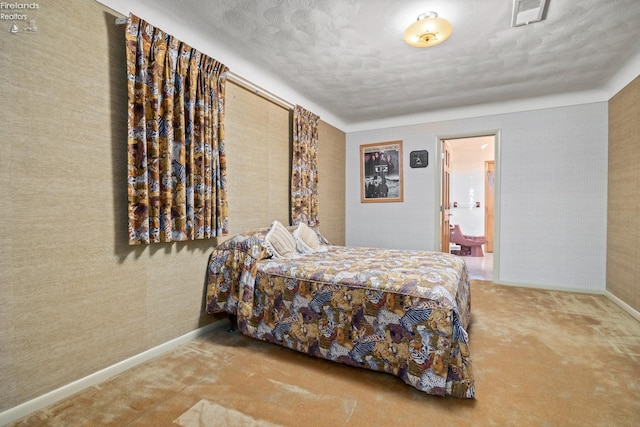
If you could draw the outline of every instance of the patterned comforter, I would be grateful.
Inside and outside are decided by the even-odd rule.
[[[209,262],[207,284],[207,312],[212,313],[225,311],[238,316],[238,327],[244,334],[325,359],[345,364],[393,374],[417,389],[433,395],[474,398],[474,380],[469,352],[467,328],[470,322],[470,295],[466,266],[460,258],[439,252],[408,251],[330,246],[328,251],[305,255],[295,259],[272,259],[262,245],[266,229],[237,236],[214,249]]]

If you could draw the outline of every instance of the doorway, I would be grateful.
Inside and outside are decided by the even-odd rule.
[[[498,170],[499,136],[498,132],[470,135],[458,135],[439,138],[438,145],[441,154],[440,175],[441,182],[439,199],[440,215],[440,239],[439,246],[441,251],[453,253],[464,257],[471,279],[496,280],[498,275],[498,230],[497,209],[499,193],[496,188],[498,184],[497,174]],[[482,256],[470,256],[469,247],[461,247],[453,242],[449,242],[450,228],[456,226],[464,235],[483,238],[482,250],[473,249],[474,254],[481,252]]]

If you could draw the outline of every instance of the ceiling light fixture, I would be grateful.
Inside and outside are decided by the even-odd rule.
[[[417,21],[412,24],[405,30],[404,37],[405,42],[410,45],[416,47],[430,47],[441,43],[447,39],[452,33],[452,26],[447,20],[438,17],[437,12],[428,12],[418,16]]]

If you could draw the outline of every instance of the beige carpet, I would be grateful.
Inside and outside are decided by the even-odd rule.
[[[225,320],[210,334],[19,421],[16,426],[231,426],[529,426],[640,426],[640,323],[603,296],[599,296],[498,286],[490,282],[473,281],[472,286],[472,325],[470,329],[470,342],[476,380],[476,400],[433,397],[417,391],[393,376],[327,362],[240,335],[227,333]]]

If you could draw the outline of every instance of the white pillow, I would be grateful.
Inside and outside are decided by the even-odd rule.
[[[319,238],[316,232],[304,223],[301,222],[293,232],[293,236],[295,240],[298,252],[305,254],[309,253],[322,252],[326,251],[326,248],[322,246]]]
[[[275,258],[281,258],[286,259],[299,257],[298,256],[295,239],[282,223],[276,220],[272,224],[264,240],[264,245],[270,254]]]

